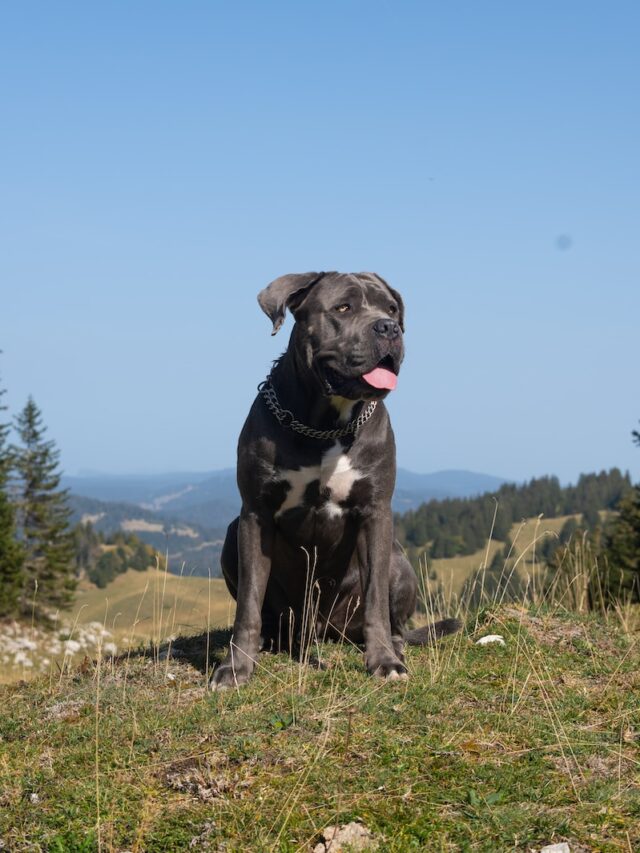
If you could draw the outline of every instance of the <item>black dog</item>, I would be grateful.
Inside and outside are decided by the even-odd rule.
[[[404,306],[400,295],[375,273],[343,274],[333,272],[289,275],[277,279],[258,295],[259,304],[273,322],[273,335],[279,330],[288,307],[296,320],[286,353],[277,361],[254,402],[238,442],[238,482],[242,500],[241,515],[229,526],[222,554],[222,571],[237,608],[230,652],[212,676],[213,689],[245,683],[251,676],[261,644],[286,645],[289,636],[301,630],[310,570],[316,596],[315,627],[319,637],[344,638],[364,646],[367,671],[377,676],[396,678],[406,675],[403,653],[404,640],[418,645],[458,629],[458,622],[450,619],[405,635],[405,624],[415,609],[417,589],[416,574],[393,536],[391,502],[395,481],[395,442],[383,398],[394,388],[403,357]]]

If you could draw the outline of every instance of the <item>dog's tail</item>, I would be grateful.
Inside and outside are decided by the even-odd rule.
[[[421,646],[428,645],[445,636],[458,632],[464,626],[460,620],[453,618],[448,618],[423,627],[411,630],[405,633],[404,639],[406,643],[410,645]]]

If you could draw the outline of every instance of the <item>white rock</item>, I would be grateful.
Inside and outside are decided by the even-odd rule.
[[[542,847],[540,853],[570,853],[570,846],[565,842],[549,845]]]
[[[504,639],[501,635],[495,635],[487,635],[483,637],[476,641],[476,645],[486,645],[494,643],[497,643],[503,646],[506,646]]]
[[[356,821],[342,826],[329,826],[322,831],[322,840],[314,848],[314,853],[344,853],[346,847],[351,851],[375,850],[378,846],[370,831],[364,826]]]

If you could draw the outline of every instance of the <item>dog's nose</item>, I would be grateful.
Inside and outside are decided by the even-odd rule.
[[[400,333],[400,326],[394,321],[387,318],[381,318],[374,323],[373,328],[374,332],[378,335],[390,339],[396,339]]]

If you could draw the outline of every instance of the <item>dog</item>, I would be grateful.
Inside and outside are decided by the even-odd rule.
[[[407,632],[404,627],[416,608],[417,578],[398,541],[394,541],[391,504],[396,472],[394,436],[383,400],[395,388],[404,353],[404,303],[399,293],[377,274],[311,273],[282,275],[259,293],[258,302],[278,332],[289,309],[295,320],[288,347],[261,386],[239,437],[237,479],[242,501],[241,513],[228,527],[221,558],[223,576],[237,606],[230,651],[214,672],[211,683],[213,690],[244,684],[251,678],[260,648],[299,645],[305,619],[312,613],[318,638],[346,639],[364,647],[366,669],[374,676],[390,679],[407,678],[403,643],[423,644],[460,628],[455,619],[444,620],[428,627]],[[310,589],[315,599],[309,606]]]

